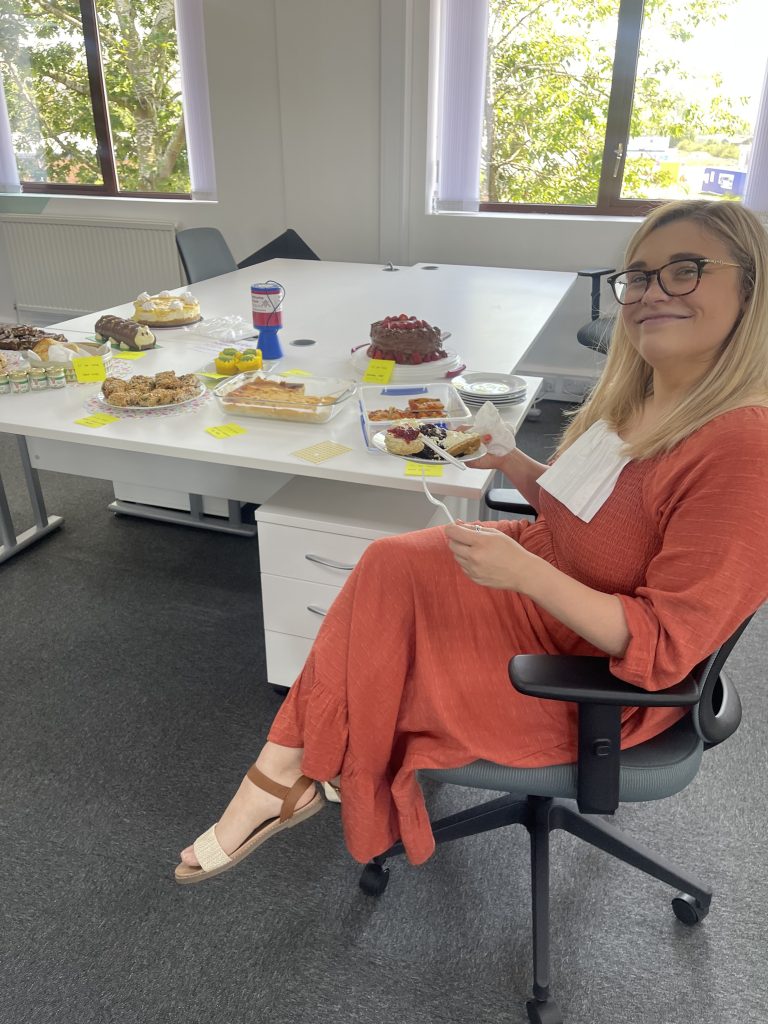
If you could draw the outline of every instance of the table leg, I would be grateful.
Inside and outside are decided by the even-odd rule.
[[[18,535],[15,530],[2,479],[0,474],[0,563],[4,562],[61,526],[64,520],[58,516],[48,516],[37,471],[32,467],[25,436],[17,436],[19,451],[35,522],[34,526]]]

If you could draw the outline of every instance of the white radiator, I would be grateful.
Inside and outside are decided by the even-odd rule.
[[[152,293],[177,287],[184,283],[175,241],[175,226],[171,223],[127,221],[78,220],[30,215],[9,215],[0,217],[0,228],[10,264],[16,310],[20,321],[44,318],[49,323],[125,303],[144,291]]]

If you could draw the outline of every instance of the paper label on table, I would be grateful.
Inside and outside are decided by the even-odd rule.
[[[210,372],[206,372],[200,371],[195,375],[216,379],[222,379],[229,375]]]
[[[308,371],[300,369],[291,369],[283,372],[278,375],[283,376],[305,376],[309,377],[313,375]]]
[[[224,424],[224,425],[206,428],[206,432],[217,438],[225,438],[247,433],[247,429],[237,424]]]
[[[406,462],[405,475],[419,477],[423,476],[434,477],[441,477],[443,474],[443,465],[427,465],[422,463]]]
[[[83,383],[90,383],[103,381],[106,377],[106,369],[104,361],[101,357],[94,356],[92,357],[74,357],[71,361],[78,382]]]
[[[396,364],[394,360],[372,359],[371,358],[361,380],[366,383],[385,384],[389,382]]]
[[[332,441],[326,441],[292,452],[291,454],[306,461],[317,464],[347,452],[352,451],[352,448]]]
[[[115,358],[127,360],[136,360],[144,357],[147,353],[143,351],[113,351],[113,357]]]
[[[90,416],[76,420],[74,423],[95,429],[118,421],[119,418],[105,413],[97,413]]]

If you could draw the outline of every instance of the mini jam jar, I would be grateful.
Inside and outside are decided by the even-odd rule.
[[[65,372],[63,367],[60,366],[56,367],[50,367],[46,370],[46,374],[49,388],[53,389],[64,388],[66,384]]]
[[[8,372],[0,371],[0,394],[6,394],[10,393],[11,389],[10,376]]]
[[[30,389],[33,391],[47,390],[49,385],[45,368],[39,367],[34,367],[29,370]]]
[[[11,393],[25,393],[30,391],[30,384],[29,373],[25,370],[18,370],[10,373]]]

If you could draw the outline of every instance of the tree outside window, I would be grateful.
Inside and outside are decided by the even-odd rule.
[[[752,130],[762,83],[766,52],[752,49],[756,27],[766,16],[759,0],[555,0],[489,0],[489,33],[481,181],[481,210],[514,211],[552,207],[563,212],[643,213],[655,201],[706,196],[739,199],[744,192]]]
[[[106,195],[190,195],[190,181],[181,97],[180,70],[173,0],[4,0],[0,21],[0,67],[19,176],[24,191]]]

